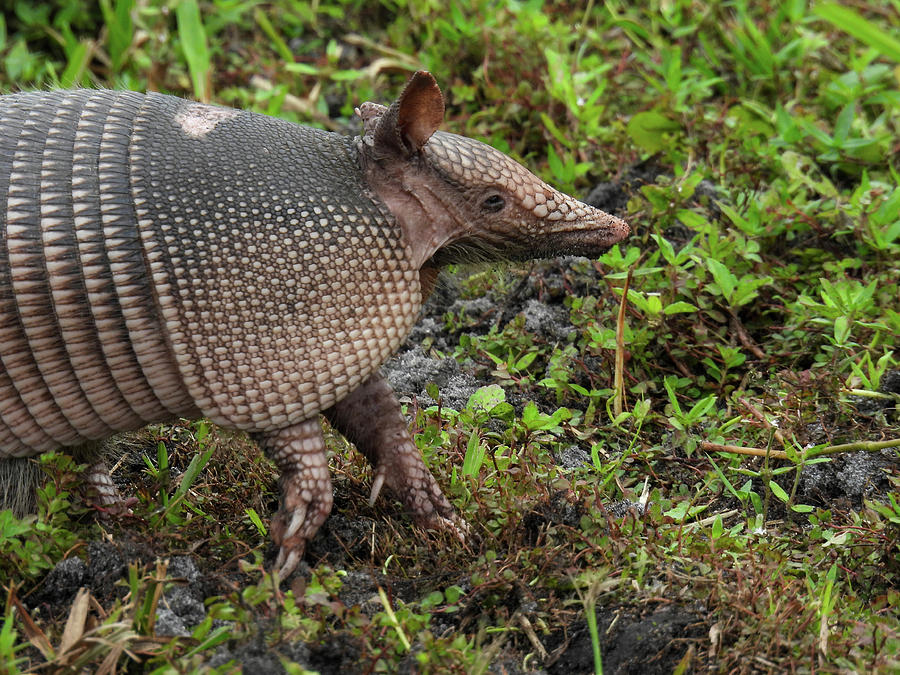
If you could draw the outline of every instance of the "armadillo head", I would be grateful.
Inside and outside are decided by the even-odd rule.
[[[454,261],[498,259],[525,259],[565,254],[595,257],[628,235],[631,230],[625,221],[559,192],[501,152],[481,142],[461,136],[436,131],[444,116],[443,97],[432,75],[421,70],[412,77],[400,97],[390,108],[366,102],[356,111],[364,123],[364,133],[359,142],[360,155],[370,186],[400,222],[413,264],[428,267]]]

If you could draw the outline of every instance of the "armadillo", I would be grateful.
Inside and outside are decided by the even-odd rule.
[[[390,107],[364,102],[357,110],[364,129],[355,139],[254,113],[196,103],[161,94],[88,89],[18,93],[0,99],[0,459],[31,457],[53,449],[91,447],[103,438],[153,422],[204,416],[222,427],[249,432],[279,468],[281,501],[270,527],[282,579],[295,569],[307,544],[330,513],[333,497],[319,413],[324,415],[375,466],[371,501],[387,486],[421,526],[465,531],[412,441],[397,399],[377,370],[407,336],[442,264],[470,258],[516,260],[566,253],[596,256],[630,233],[626,222],[559,192],[504,154],[481,142],[437,130],[445,115],[442,94],[432,75],[420,70]],[[90,478],[108,498],[114,488],[101,466]]]

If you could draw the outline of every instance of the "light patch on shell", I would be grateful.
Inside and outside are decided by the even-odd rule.
[[[239,114],[237,110],[197,103],[191,103],[183,107],[176,115],[175,121],[188,136],[202,138],[208,134],[221,122],[231,119]]]

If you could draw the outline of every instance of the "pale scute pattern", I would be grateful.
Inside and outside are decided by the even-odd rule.
[[[186,387],[201,412],[220,424],[263,432],[297,423],[332,405],[361,383],[398,345],[409,329],[420,300],[416,272],[405,265],[386,213],[370,200],[351,197],[365,190],[354,178],[354,158],[346,138],[268,118],[262,128],[257,115],[240,114],[215,126],[198,149],[164,118],[178,114],[176,100],[151,94],[136,119],[132,145],[133,189],[139,225],[163,319]],[[247,162],[245,147],[265,148]],[[178,157],[180,148],[190,159]]]

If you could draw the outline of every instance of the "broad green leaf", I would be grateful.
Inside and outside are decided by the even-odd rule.
[[[627,124],[627,132],[634,142],[644,150],[651,153],[655,153],[665,148],[668,144],[666,133],[681,130],[680,124],[659,112],[651,110],[635,114]]]
[[[497,405],[506,401],[506,397],[504,389],[496,384],[491,384],[480,388],[473,393],[469,398],[466,407],[471,410],[481,410],[488,412],[494,409]]]
[[[710,224],[708,220],[699,213],[685,209],[683,209],[676,212],[675,214],[679,221],[687,227],[698,232],[704,232],[710,229]]]

